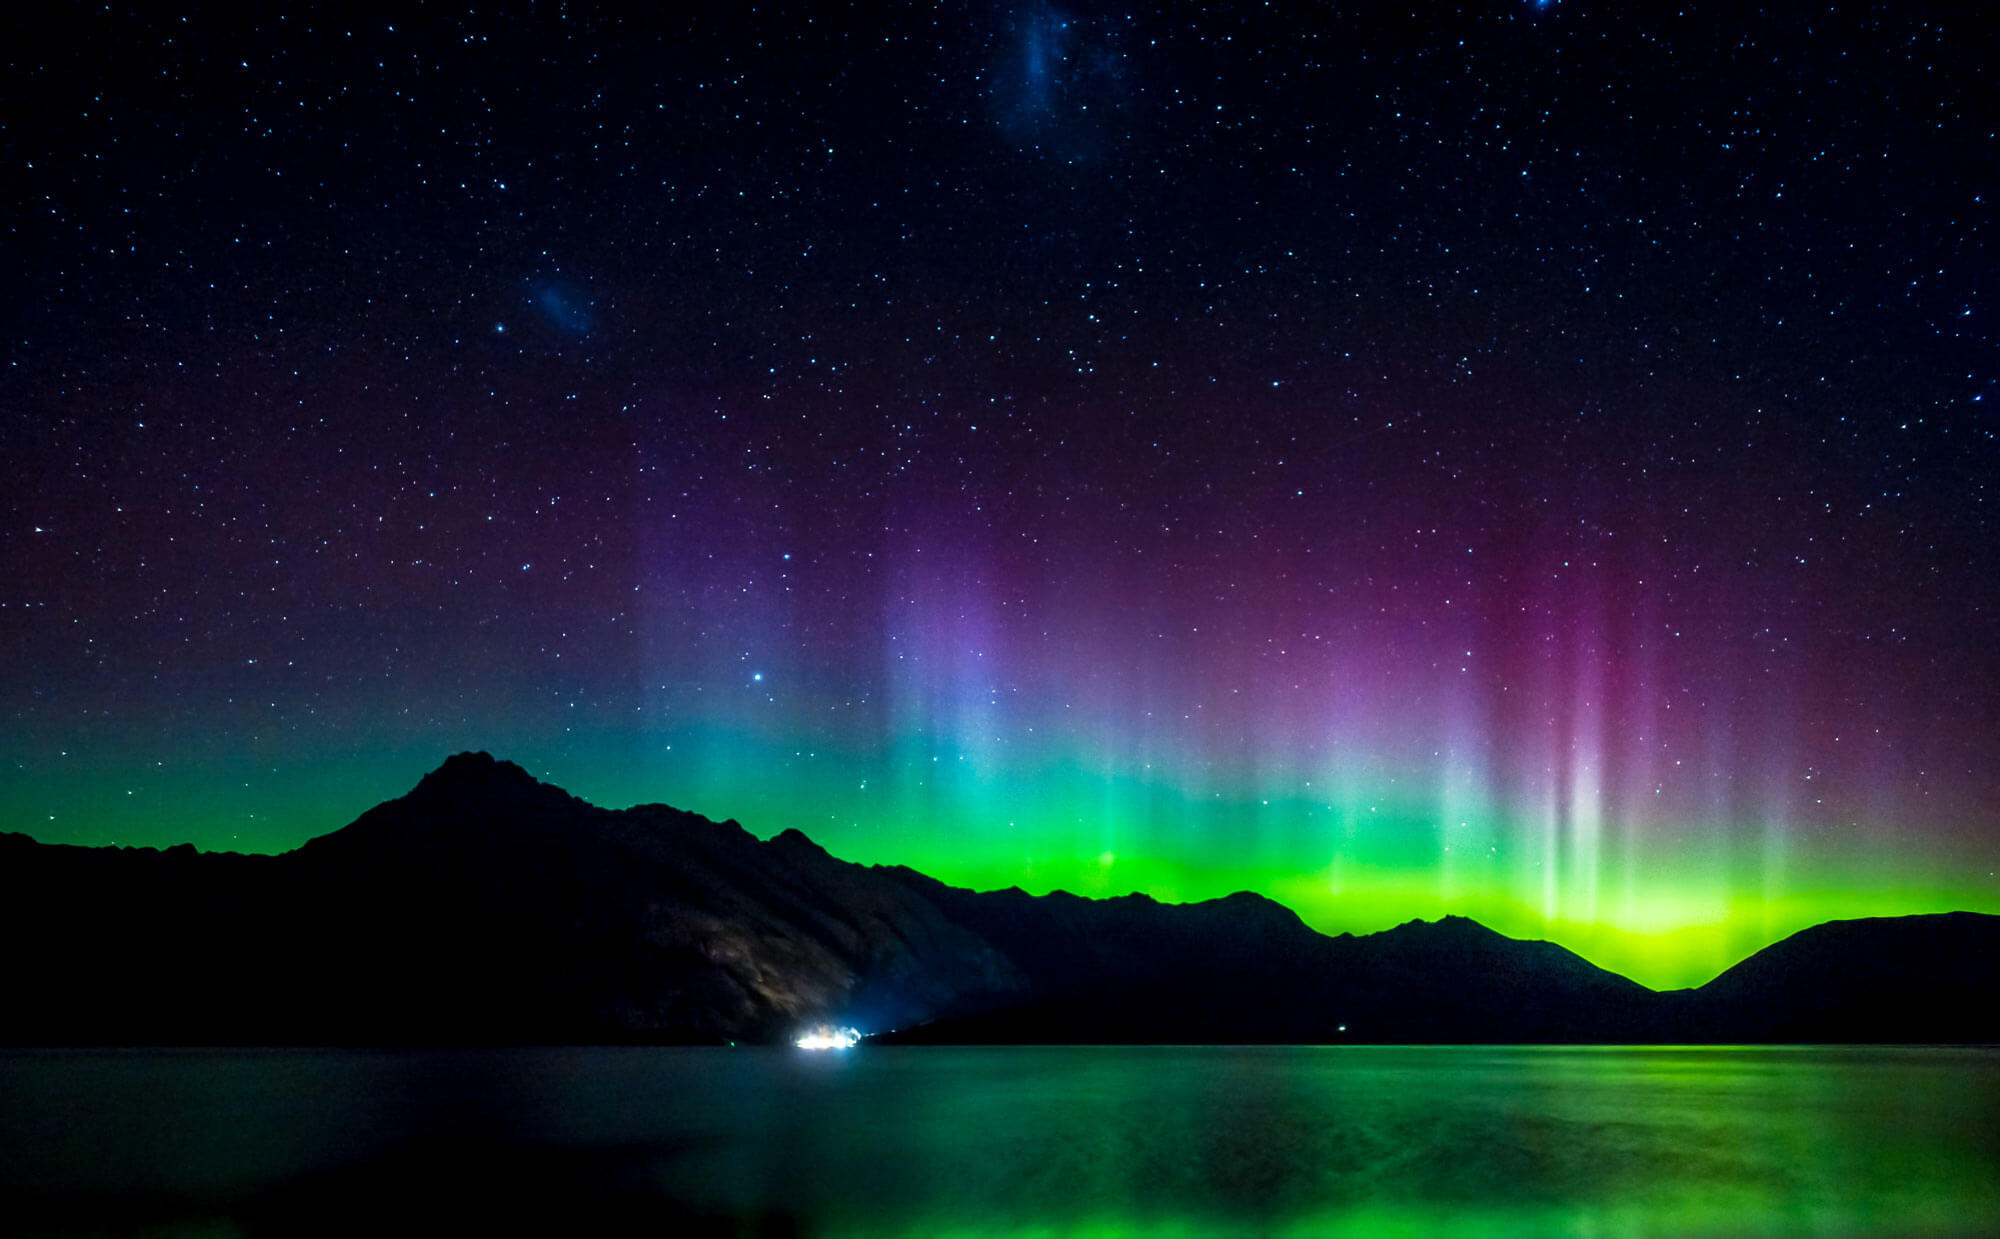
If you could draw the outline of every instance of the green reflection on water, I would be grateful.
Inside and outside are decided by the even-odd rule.
[[[896,1048],[821,1055],[755,1050],[566,1049],[445,1054],[239,1053],[0,1056],[0,1193],[90,1230],[85,1202],[143,1190],[172,1196],[228,1234],[246,1216],[257,1233],[285,1233],[283,1221],[336,1208],[356,1227],[417,1216],[435,1223],[484,1201],[479,1220],[629,1217],[671,1222],[676,1233],[841,1236],[1511,1236],[1968,1235],[2000,1232],[2000,1053],[1983,1049],[1781,1048],[1058,1048]],[[437,1197],[411,1215],[412,1187]]]
[[[786,1167],[795,1205],[834,1234],[881,1234],[892,1216],[900,1234],[1686,1235],[1691,1234],[1972,1234],[2000,1223],[1999,1076],[1991,1053],[1949,1050],[1452,1048],[938,1050],[859,1055],[786,1093],[760,1122],[819,1151]],[[741,1163],[703,1176],[744,1190],[743,1205],[768,1196],[772,1176]]]

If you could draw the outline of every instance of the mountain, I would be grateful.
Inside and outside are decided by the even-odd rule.
[[[1957,914],[1824,924],[1761,952],[1700,990],[1659,995],[1550,943],[1514,940],[1458,916],[1365,936],[1317,934],[1281,905],[1249,893],[1195,904],[955,889],[909,869],[843,863],[792,829],[762,842],[737,825],[654,804],[615,812],[592,806],[482,752],[453,756],[409,793],[286,855],[266,856],[60,846],[0,835],[0,940],[9,944],[9,1000],[0,1011],[0,1041],[16,1044],[650,1042],[780,1041],[823,1021],[903,1040],[1193,1042],[1765,1040],[1772,1039],[1990,1040],[2000,917]]]
[[[1193,905],[1163,905],[1141,894],[1094,901],[1059,892],[1038,898],[1016,890],[980,894],[952,888],[905,869],[889,871],[1016,963],[1035,982],[1028,1000],[898,1033],[893,1039],[935,1041],[1271,1042],[1624,1040],[1641,1035],[1648,990],[1550,943],[1514,940],[1461,917],[1411,922],[1377,935],[1331,937],[1314,932],[1283,906],[1248,892]]]
[[[763,843],[738,826],[653,804],[616,812],[595,808],[484,754],[462,754],[424,778],[412,792],[293,852],[272,857],[51,847],[11,835],[0,841],[0,932],[13,944],[25,997],[0,1017],[0,1037],[14,1042],[425,1042],[775,1039],[836,1012],[875,1023],[919,1018],[958,1002],[1002,1001],[1028,986],[1003,956],[898,883],[833,859],[795,831]]]
[[[2000,917],[1958,912],[1941,914],[1828,922],[1802,931],[1750,956],[1695,992],[1694,1036],[1706,1040],[1830,1042],[1993,1042],[2000,1039],[2000,1019],[1993,1014],[2000,994]]]

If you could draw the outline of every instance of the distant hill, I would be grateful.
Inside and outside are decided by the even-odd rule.
[[[1120,1042],[1994,1040],[2000,918],[1965,913],[1826,924],[1760,952],[1699,990],[1657,994],[1548,942],[1513,940],[1458,916],[1360,937],[1319,935],[1281,905],[1249,893],[1188,905],[955,889],[908,869],[842,863],[794,830],[762,842],[738,826],[654,804],[615,812],[591,806],[487,753],[453,756],[405,796],[371,809],[349,826],[280,856],[67,847],[0,835],[0,931],[8,945],[10,998],[0,1009],[0,1041],[16,1044],[655,1042],[779,1041],[816,1022],[850,1025],[894,1040]]]
[[[1835,1042],[1993,1042],[2000,1039],[2000,1019],[1993,1013],[2000,994],[2000,917],[1963,912],[1828,922],[1800,932],[1750,956],[1698,990],[1692,1037],[1715,1040]]]

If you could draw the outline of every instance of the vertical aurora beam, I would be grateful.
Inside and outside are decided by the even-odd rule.
[[[1464,672],[1443,688],[1445,716],[1438,771],[1439,784],[1438,807],[1442,845],[1438,869],[1438,896],[1449,904],[1477,895],[1489,886],[1495,867],[1487,753],[1489,731],[1471,688],[1462,684]]]
[[[1563,919],[1565,882],[1570,871],[1563,839],[1565,823],[1562,786],[1571,756],[1566,726],[1567,714],[1560,634],[1548,626],[1548,617],[1560,613],[1561,603],[1544,593],[1530,602],[1528,610],[1543,622],[1527,627],[1522,636],[1529,644],[1532,673],[1528,707],[1533,712],[1523,729],[1532,738],[1519,756],[1524,766],[1514,782],[1518,793],[1523,793],[1536,829],[1534,853],[1537,860],[1540,911],[1543,924],[1554,925]]]
[[[1577,888],[1570,891],[1563,911],[1565,919],[1597,922],[1601,880],[1605,753],[1603,700],[1605,677],[1594,625],[1578,642],[1574,650],[1567,750],[1566,818],[1569,835],[1569,871]]]
[[[1657,825],[1662,792],[1660,763],[1662,723],[1658,685],[1660,659],[1654,638],[1659,628],[1655,590],[1641,590],[1620,650],[1619,663],[1623,672],[1621,693],[1629,704],[1617,713],[1622,719],[1621,769],[1614,796],[1618,876],[1614,918],[1621,923],[1634,923],[1640,915],[1641,852]]]
[[[1800,754],[1795,685],[1789,668],[1781,667],[1761,699],[1757,732],[1758,758],[1756,765],[1757,799],[1755,815],[1757,891],[1764,909],[1780,907],[1787,891],[1786,855],[1791,825],[1805,789],[1811,787],[1816,770]]]
[[[883,676],[888,686],[890,743],[899,816],[905,822],[932,820],[962,831],[991,831],[996,809],[996,781],[1002,774],[1002,736],[1008,729],[1000,704],[1001,647],[987,586],[975,563],[951,562],[912,548],[885,602]]]

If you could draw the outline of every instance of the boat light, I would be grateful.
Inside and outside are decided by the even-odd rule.
[[[829,1026],[820,1026],[809,1031],[796,1039],[795,1044],[798,1048],[806,1050],[845,1050],[853,1047],[860,1039],[860,1033],[852,1027],[836,1028]]]

